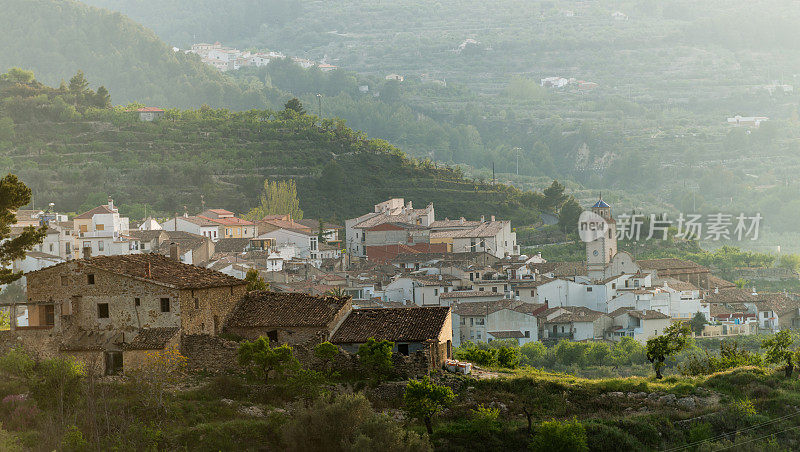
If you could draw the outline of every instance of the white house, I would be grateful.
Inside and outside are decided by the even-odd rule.
[[[207,218],[196,216],[183,215],[166,221],[160,225],[163,230],[168,231],[181,231],[199,235],[205,236],[216,242],[220,239],[220,224]]]
[[[296,256],[301,259],[312,259],[314,260],[321,259],[317,235],[305,229],[298,229],[280,228],[265,233],[258,236],[258,239],[273,239],[278,247],[289,245],[294,245]]]
[[[544,309],[543,305],[524,303],[512,300],[501,300],[499,301],[471,302],[461,303],[452,306],[453,341],[456,347],[467,341],[478,342],[489,342],[496,339],[513,339],[520,345],[538,340],[538,328],[536,314]]]
[[[609,329],[613,323],[611,318],[606,314],[583,307],[551,307],[537,314],[540,339],[548,339],[557,340],[564,339],[578,341],[586,340],[603,339],[605,331]]]
[[[645,309],[641,310],[637,310],[630,308],[624,307],[616,310],[609,314],[613,321],[613,326],[607,331],[606,338],[617,342],[624,337],[630,337],[641,343],[645,343],[648,339],[662,334],[671,323],[670,317],[658,311]]]
[[[447,275],[422,275],[402,276],[395,279],[384,288],[384,297],[385,301],[398,302],[403,302],[410,301],[419,306],[434,306],[449,305],[449,303],[442,303],[440,298],[444,295],[452,291],[454,286],[458,281],[458,279]]]

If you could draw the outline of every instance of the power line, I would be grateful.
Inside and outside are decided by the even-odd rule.
[[[751,430],[756,429],[800,415],[800,411],[792,414],[786,415],[748,427],[743,429],[737,430],[732,433],[743,433]],[[667,449],[663,452],[672,452],[685,450],[703,443],[722,439],[730,435],[731,433],[724,433],[707,439],[697,441],[670,449]]]

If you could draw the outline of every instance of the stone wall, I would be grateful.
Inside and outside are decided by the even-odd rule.
[[[219,337],[205,334],[197,334],[193,335],[182,335],[180,341],[180,353],[187,358],[187,365],[188,369],[198,371],[205,371],[215,373],[236,371],[239,367],[237,361],[237,353],[239,344],[237,342],[223,339]]]
[[[272,343],[272,345],[284,344],[285,343],[294,346],[304,344],[312,343],[316,344],[327,340],[328,334],[328,330],[323,327],[291,327],[293,328],[264,326],[262,327],[225,327],[224,332],[250,340],[254,340],[262,336],[268,337],[270,332],[276,332],[277,336],[277,344]]]
[[[180,325],[181,306],[178,301],[179,291],[151,282],[120,275],[88,266],[79,261],[73,261],[38,271],[27,276],[28,300],[33,303],[56,303],[56,330],[63,314],[66,325],[78,325],[85,329],[104,330],[132,330],[151,327],[172,327]],[[104,319],[98,318],[98,303],[109,303],[109,317]],[[161,298],[170,298],[170,312],[161,312]],[[93,275],[94,283],[90,285],[88,275]],[[135,301],[139,298],[138,307]]]
[[[184,333],[192,335],[199,334],[219,334],[222,330],[224,322],[236,304],[247,292],[246,284],[241,286],[210,288],[190,290],[186,289],[180,291],[181,326]]]
[[[8,330],[0,331],[0,354],[4,354],[13,348],[21,348],[26,350],[39,358],[49,358],[57,355],[60,342],[60,335],[56,334],[52,329],[25,329],[13,331]]]

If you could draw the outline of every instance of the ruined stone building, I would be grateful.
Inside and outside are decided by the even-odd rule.
[[[60,352],[76,356],[108,373],[126,367],[124,351],[160,349],[176,343],[178,335],[218,335],[223,321],[246,292],[246,282],[209,269],[181,263],[176,258],[155,254],[136,254],[132,255],[104,256],[69,261],[27,274],[27,303],[11,306],[11,329],[0,335],[0,345],[22,345],[44,357]]]

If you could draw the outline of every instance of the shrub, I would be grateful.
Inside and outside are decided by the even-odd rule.
[[[619,428],[598,422],[587,422],[585,426],[588,440],[589,450],[593,452],[609,452],[642,450],[643,446],[636,438]]]
[[[398,451],[425,451],[430,450],[427,440],[412,432],[404,431],[386,416],[376,414],[363,394],[342,394],[329,402],[319,399],[310,406],[299,409],[282,429],[284,441],[289,451],[347,451],[351,450]]]
[[[538,427],[535,435],[530,443],[529,448],[534,451],[549,452],[563,452],[588,451],[587,436],[584,426],[578,420],[574,419],[570,421],[559,421],[555,420],[542,422]]]
[[[519,366],[520,360],[520,353],[519,348],[513,347],[503,347],[497,350],[497,360],[498,364],[502,367],[514,369]]]
[[[392,351],[394,347],[394,343],[386,340],[378,341],[373,338],[369,338],[367,342],[361,345],[357,353],[362,366],[371,378],[380,381],[387,377],[393,371],[392,355]]]
[[[527,365],[536,366],[544,366],[548,350],[546,346],[541,342],[528,342],[520,347],[523,363]]]
[[[292,348],[286,344],[274,348],[270,346],[269,338],[263,336],[253,341],[245,341],[239,346],[238,353],[238,360],[239,364],[246,367],[249,374],[265,382],[268,380],[272,371],[281,376],[288,370],[296,368],[300,365],[293,354]]]
[[[77,427],[73,425],[66,430],[61,441],[61,447],[64,452],[80,452],[89,450],[89,445],[82,433]]]
[[[288,387],[293,395],[305,399],[314,399],[318,397],[321,391],[321,387],[326,380],[324,374],[320,372],[312,370],[299,368],[287,379]]]
[[[0,428],[0,450],[7,452],[21,452],[23,449],[18,439],[12,434],[4,429]]]
[[[748,366],[763,366],[763,361],[762,356],[739,347],[735,340],[724,340],[720,342],[720,349],[719,354],[714,354],[704,351],[704,354],[692,353],[679,366],[681,373],[685,375],[708,375],[717,372],[737,367]]]
[[[482,436],[486,436],[490,434],[496,433],[501,430],[501,424],[499,420],[499,408],[486,407],[482,404],[472,411],[472,417],[471,421],[474,431]]]
[[[421,380],[412,380],[407,384],[404,396],[405,409],[410,416],[423,421],[429,434],[433,434],[432,425],[432,419],[435,414],[450,405],[453,401],[455,397],[451,389],[447,387],[434,384],[427,376]]]

